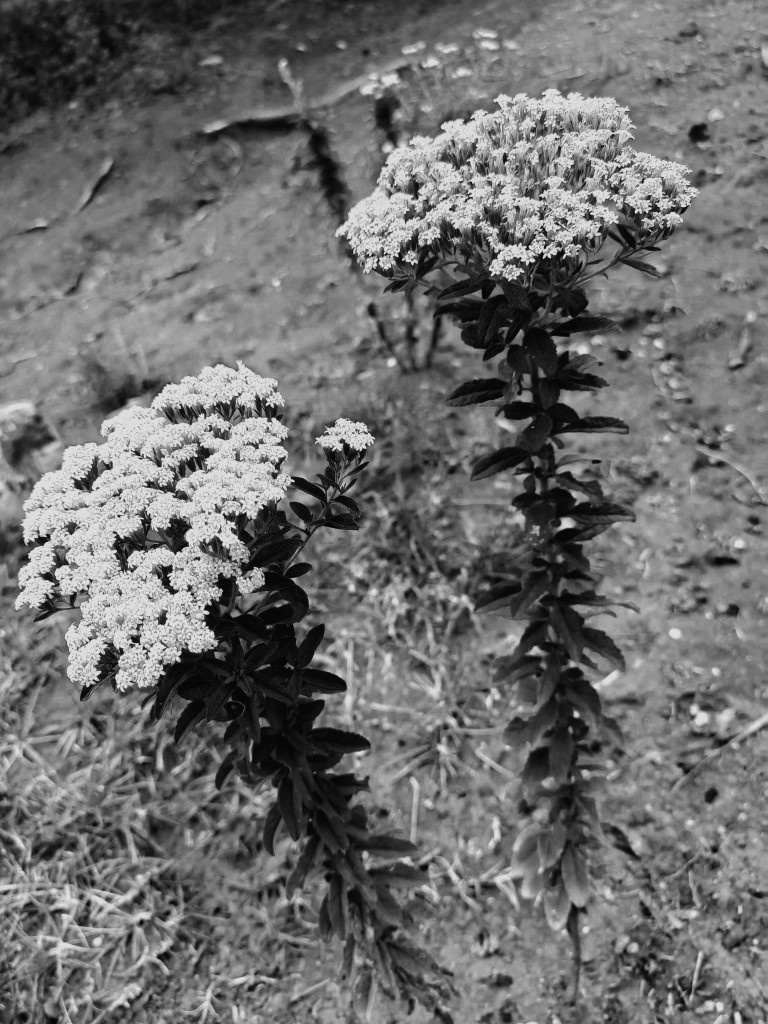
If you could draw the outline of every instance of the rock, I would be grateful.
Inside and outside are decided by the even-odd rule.
[[[61,454],[61,444],[54,430],[46,421],[32,401],[17,401],[0,405],[0,479],[12,485],[32,482],[45,472],[57,465]]]

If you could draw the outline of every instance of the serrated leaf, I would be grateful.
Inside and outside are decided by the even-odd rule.
[[[597,315],[593,316],[588,315],[577,317],[561,324],[549,328],[553,334],[559,336],[568,336],[572,334],[582,332],[613,331],[623,332],[620,324],[608,317]]]
[[[551,434],[553,426],[553,420],[545,413],[540,413],[530,424],[521,431],[517,438],[517,446],[526,450],[532,453],[538,452]]]
[[[619,418],[609,417],[599,417],[582,417],[565,423],[557,428],[557,433],[606,433],[628,434],[630,429],[628,424]]]
[[[555,729],[549,740],[549,762],[551,774],[559,785],[567,782],[570,774],[576,744],[573,736],[567,726],[561,726]]]
[[[505,357],[507,363],[516,374],[530,373],[530,362],[526,353],[522,346],[518,345],[511,345],[507,347]]]
[[[539,327],[531,327],[524,333],[523,346],[528,354],[547,376],[552,376],[558,372],[558,354],[556,345],[549,332]]]
[[[301,693],[306,694],[316,693],[332,694],[345,692],[347,688],[346,682],[340,676],[325,670],[309,667],[303,670],[303,683]]]
[[[516,446],[507,446],[480,457],[474,464],[471,475],[471,480],[478,480],[486,478],[519,465],[530,457],[530,453]]]
[[[625,257],[619,261],[629,267],[637,270],[647,275],[659,278],[663,276],[657,268],[640,259],[636,259],[628,257]]]
[[[444,289],[437,295],[437,300],[440,304],[447,300],[466,296],[479,291],[485,281],[489,279],[488,272],[484,272],[478,275],[473,275],[469,277],[464,281],[458,281]]]
[[[344,730],[328,727],[320,727],[309,733],[312,743],[326,747],[335,752],[344,753],[350,753],[370,750],[371,746],[370,741],[362,735]]]
[[[595,505],[589,502],[577,503],[570,511],[569,515],[575,522],[589,526],[595,524],[611,524],[622,521],[632,522],[636,519],[633,509],[618,504],[610,503]]]
[[[503,396],[506,385],[506,381],[496,378],[487,378],[468,381],[456,388],[446,400],[447,406],[459,407],[497,400]]]
[[[611,637],[601,630],[585,626],[582,630],[582,634],[585,645],[598,654],[620,671],[625,671],[625,660],[621,651]]]
[[[531,310],[531,303],[529,295],[525,288],[511,281],[504,279],[498,283],[509,305],[516,309],[527,311]]]

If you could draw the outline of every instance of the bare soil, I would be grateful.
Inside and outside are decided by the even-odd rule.
[[[757,1024],[768,1020],[767,727],[737,738],[766,714],[768,649],[768,345],[768,55],[768,9],[763,0],[478,2],[274,4],[229,12],[182,53],[163,51],[137,76],[119,79],[110,98],[43,113],[13,126],[0,143],[0,401],[32,397],[67,443],[92,438],[105,407],[213,362],[240,360],[277,378],[304,430],[338,414],[373,418],[381,440],[372,486],[370,534],[352,559],[331,548],[321,589],[339,659],[347,658],[356,680],[344,714],[373,731],[375,751],[367,760],[376,800],[417,836],[440,900],[423,925],[432,949],[455,973],[454,1021],[486,1024],[563,1022]],[[599,448],[613,493],[634,503],[638,521],[607,534],[600,547],[606,587],[641,606],[613,624],[629,670],[605,678],[602,691],[627,734],[628,754],[615,763],[606,805],[637,856],[608,855],[597,901],[585,921],[581,1006],[569,1005],[570,951],[566,938],[550,934],[536,909],[517,908],[503,872],[517,824],[513,760],[489,730],[507,720],[504,698],[488,684],[490,656],[504,644],[502,624],[474,618],[459,598],[511,530],[503,489],[468,487],[466,466],[490,424],[490,414],[441,411],[440,399],[475,358],[450,335],[432,372],[404,377],[377,354],[365,305],[379,288],[354,276],[333,238],[335,228],[298,132],[289,128],[237,128],[208,138],[199,130],[211,121],[290,102],[275,63],[286,56],[311,100],[342,81],[399,61],[404,45],[427,44],[405,61],[424,61],[437,41],[475,48],[463,62],[473,73],[414,107],[420,131],[434,131],[448,115],[482,106],[496,94],[557,88],[612,96],[630,108],[638,147],[687,163],[702,194],[658,259],[661,280],[629,275],[596,285],[590,309],[619,318],[625,333],[587,338],[613,385],[596,401],[631,424],[632,434]],[[107,1020],[351,1021],[357,1019],[342,989],[327,979],[339,952],[317,949],[294,919],[295,942],[285,944],[253,914],[241,890],[256,881],[278,894],[292,852],[237,862],[222,882],[213,877],[204,842],[183,860],[192,877],[222,890],[215,935],[192,966],[173,948],[161,957],[172,973],[146,968],[146,999]],[[369,190],[382,157],[369,100],[356,89],[328,109],[327,120],[354,198]],[[435,718],[435,696],[454,694],[453,724]],[[108,158],[115,162],[91,202],[74,212]],[[404,1021],[407,1008],[379,1004],[381,1020]],[[194,1010],[214,983],[211,1015]],[[66,701],[55,713],[70,719],[85,711]],[[273,981],[231,982],[253,971]]]

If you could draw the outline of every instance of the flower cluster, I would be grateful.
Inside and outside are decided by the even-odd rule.
[[[352,453],[361,453],[374,444],[374,439],[364,422],[339,418],[332,427],[328,427],[321,436],[316,439],[316,443],[326,452],[342,452],[346,446]]]
[[[118,689],[155,685],[167,667],[179,661],[184,651],[199,653],[216,648],[219,641],[207,619],[207,611],[221,599],[227,579],[242,596],[258,590],[265,582],[261,570],[250,563],[260,514],[281,502],[292,480],[284,471],[286,429],[274,415],[283,402],[274,380],[259,377],[240,363],[236,369],[218,365],[163,389],[149,408],[127,408],[103,425],[104,443],[71,447],[64,453],[62,468],[41,478],[25,505],[24,537],[32,547],[27,565],[20,570],[18,606],[47,607],[54,601],[82,599],[80,620],[67,631],[71,680],[87,687],[112,673]],[[329,434],[365,445],[364,424],[349,424],[349,434],[338,423]]]
[[[525,282],[538,270],[563,262],[576,266],[598,247],[617,221],[632,225],[639,240],[651,242],[672,232],[697,191],[687,181],[683,165],[657,159],[626,146],[632,136],[626,110],[610,98],[589,98],[548,89],[541,99],[499,96],[497,111],[476,113],[468,122],[448,121],[435,139],[417,137],[391,154],[380,175],[376,191],[353,209],[340,230],[366,271],[376,270],[387,275],[418,263],[424,254],[450,259],[478,248],[487,256],[493,278]]]

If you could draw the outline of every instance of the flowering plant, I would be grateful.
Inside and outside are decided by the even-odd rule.
[[[515,570],[497,581],[479,602],[482,607],[502,609],[524,625],[511,652],[497,661],[496,678],[514,693],[515,713],[506,730],[506,741],[527,751],[521,781],[530,819],[519,833],[512,855],[523,896],[541,899],[552,928],[568,928],[575,952],[575,985],[578,990],[579,916],[590,900],[592,851],[609,836],[625,845],[619,828],[604,827],[596,800],[605,774],[605,743],[622,744],[618,725],[605,711],[590,675],[601,659],[623,670],[623,656],[612,638],[589,621],[598,614],[611,614],[616,602],[598,593],[599,580],[585,552],[585,544],[616,522],[634,518],[631,509],[608,501],[595,472],[596,461],[564,451],[568,434],[627,433],[628,425],[614,417],[585,415],[563,400],[565,393],[592,393],[606,386],[593,356],[570,352],[566,341],[574,333],[617,328],[608,317],[587,315],[586,282],[620,264],[652,275],[657,273],[643,258],[672,233],[697,192],[688,184],[683,166],[633,150],[627,110],[608,98],[587,99],[550,90],[540,99],[499,96],[495,112],[475,114],[468,122],[449,121],[435,139],[418,137],[390,155],[373,194],[358,204],[341,230],[366,271],[375,270],[389,279],[388,290],[412,290],[436,271],[451,271],[455,282],[437,293],[437,315],[450,314],[459,322],[463,341],[489,360],[500,355],[497,376],[464,381],[447,399],[453,406],[495,402],[500,426],[514,434],[513,444],[493,448],[475,462],[472,475],[477,481],[508,470],[521,480],[512,504],[524,516],[526,545],[514,547]],[[592,463],[589,476],[573,469],[584,460]]]
[[[263,845],[271,853],[280,826],[303,847],[286,887],[290,895],[312,874],[323,874],[328,885],[319,912],[319,934],[343,939],[345,972],[362,959],[361,983],[370,986],[372,966],[386,989],[433,1001],[442,987],[440,968],[408,933],[410,915],[393,894],[423,883],[422,872],[403,859],[416,852],[410,842],[371,830],[367,812],[358,797],[368,784],[354,773],[333,771],[346,754],[370,748],[365,736],[317,723],[327,696],[345,691],[345,680],[311,664],[325,634],[323,624],[299,631],[311,606],[298,580],[312,568],[297,558],[318,528],[357,530],[361,511],[349,493],[366,465],[365,453],[374,441],[364,424],[340,419],[317,439],[327,462],[315,483],[285,472],[287,431],[277,413],[284,403],[275,381],[258,376],[240,363],[236,369],[218,365],[163,389],[149,408],[129,408],[103,424],[104,443],[68,448],[60,470],[44,475],[25,505],[24,535],[32,550],[18,577],[21,590],[17,603],[41,609],[39,617],[77,608],[80,618],[67,631],[70,676],[85,699],[107,682],[116,690],[144,689],[155,722],[179,700],[184,704],[174,728],[177,741],[203,722],[222,723],[227,748],[215,778],[219,787],[234,770],[249,785],[273,784],[277,796],[264,821]],[[283,507],[290,489],[301,491],[307,502],[295,500]]]

